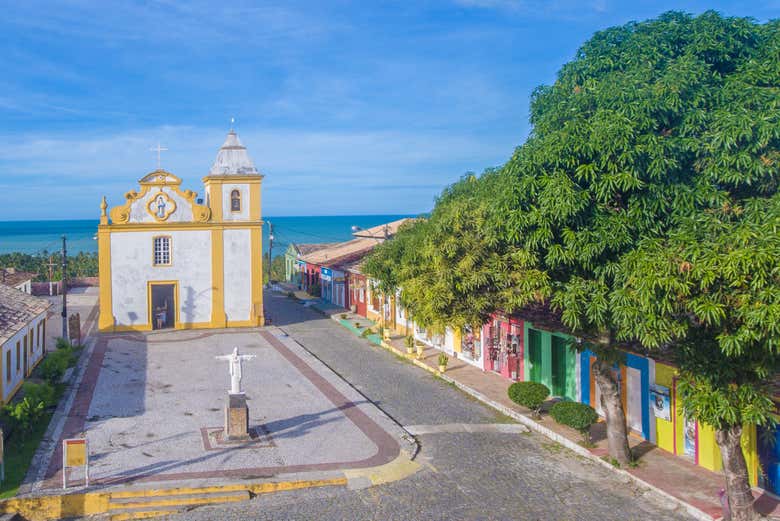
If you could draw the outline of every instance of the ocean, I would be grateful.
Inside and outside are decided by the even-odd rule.
[[[50,220],[48,221],[0,221],[0,254],[18,252],[31,254],[60,251],[62,234],[67,237],[68,254],[97,251],[97,242],[94,238],[97,231],[98,220]],[[273,256],[282,255],[291,242],[297,243],[338,242],[351,239],[351,226],[367,228],[403,218],[408,215],[355,215],[353,216],[308,216],[264,217],[266,223],[272,222],[274,230],[274,241]],[[268,225],[263,229],[263,249],[267,252],[268,242]]]

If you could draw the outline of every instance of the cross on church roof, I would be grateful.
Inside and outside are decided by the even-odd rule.
[[[162,151],[166,151],[169,149],[165,147],[161,147],[160,143],[158,141],[158,144],[156,148],[150,148],[150,151],[156,151],[157,153],[157,169],[160,170],[161,168],[161,153]]]

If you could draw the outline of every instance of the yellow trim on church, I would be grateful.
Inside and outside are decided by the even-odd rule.
[[[227,320],[224,307],[224,229],[213,229],[211,236],[212,272],[212,310],[211,323],[216,327],[226,327]]]
[[[237,327],[255,327],[264,325],[264,315],[262,285],[263,281],[261,198],[262,175],[246,175],[207,176],[203,178],[209,205],[196,204],[197,193],[180,189],[181,179],[170,173],[159,169],[144,176],[139,182],[140,190],[126,192],[124,205],[113,207],[108,213],[105,202],[101,203],[101,219],[98,228],[99,282],[100,286],[98,330],[102,332],[149,331],[153,329],[153,314],[151,308],[151,286],[155,284],[175,283],[175,329],[195,329]],[[147,324],[117,325],[113,312],[111,244],[112,232],[150,232],[165,234],[175,231],[191,231],[208,229],[211,233],[211,316],[209,322],[181,323],[179,315],[179,281],[147,280]],[[251,273],[250,277],[251,307],[248,320],[228,321],[225,313],[224,262],[224,229],[248,229],[250,233],[250,255]],[[153,190],[163,188],[174,192],[189,202],[192,208],[193,222],[170,222],[156,218],[156,222],[130,222],[133,203],[145,197]],[[241,183],[249,185],[249,219],[245,221],[223,221],[223,185]],[[166,214],[166,219],[177,209]]]

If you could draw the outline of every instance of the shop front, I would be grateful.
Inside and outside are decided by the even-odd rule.
[[[572,400],[579,400],[580,379],[578,371],[580,364],[578,354],[571,346],[572,338],[564,334],[551,332],[536,328],[529,322],[524,322],[525,348],[521,353],[523,364],[523,379],[543,383],[550,389],[552,396]]]
[[[488,323],[483,326],[482,332],[484,351],[483,360],[483,370],[492,371],[512,380],[522,379],[523,372],[524,340],[524,328],[523,321],[517,318],[503,315],[494,315]]]
[[[327,302],[332,302],[333,297],[332,276],[332,269],[323,266],[320,270],[321,298]]]
[[[460,348],[458,357],[469,364],[484,368],[481,329],[469,326],[465,326],[462,330],[460,336]]]

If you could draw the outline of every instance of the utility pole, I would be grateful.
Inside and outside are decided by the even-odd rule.
[[[271,271],[272,264],[272,252],[274,236],[273,233],[273,225],[270,221],[268,222],[269,228],[269,243],[268,254],[269,258],[268,261],[268,283],[270,286],[271,280],[272,269]]]
[[[49,260],[48,266],[49,268],[49,296],[53,296],[53,268],[55,264],[53,260],[53,255],[50,255]]]
[[[62,320],[62,338],[68,340],[67,307],[67,259],[66,240],[66,236],[62,235],[62,275],[61,279],[62,291],[62,310],[61,314]]]

